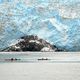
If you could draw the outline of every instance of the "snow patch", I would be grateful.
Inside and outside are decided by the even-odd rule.
[[[43,51],[54,51],[55,52],[53,49],[46,47],[44,47],[40,50]]]
[[[40,44],[40,42],[36,40],[31,40],[28,42],[33,43],[34,43],[34,42],[38,44]]]

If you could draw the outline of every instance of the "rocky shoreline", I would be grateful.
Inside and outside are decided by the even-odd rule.
[[[24,36],[19,39],[23,39],[21,41],[16,44],[12,45],[9,47],[1,51],[9,52],[12,51],[20,52],[31,51],[36,51],[49,52],[49,51],[52,52],[56,52],[65,51],[63,50],[58,48],[54,45],[52,45],[48,42],[42,39],[38,38],[38,36],[29,35],[25,36]]]

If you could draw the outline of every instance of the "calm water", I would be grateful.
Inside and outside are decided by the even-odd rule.
[[[36,53],[31,53],[27,52],[29,53],[10,53],[0,54],[0,80],[80,80],[80,62],[79,64],[80,60],[80,53],[38,53],[40,52]],[[17,58],[22,60],[19,61],[5,61],[5,59],[9,59],[12,58]],[[42,58],[44,57],[45,59],[46,57],[50,59],[50,60],[43,61],[39,61],[36,59]]]
[[[0,64],[0,80],[80,80],[80,63],[4,63],[6,64],[2,63],[4,64]]]
[[[9,63],[16,62],[28,62],[26,63],[33,62],[51,62],[49,63],[58,62],[80,62],[80,53],[69,53],[71,52],[67,53],[61,53],[63,52],[59,53],[47,52],[48,53],[42,52],[28,52],[22,53],[24,52],[20,53],[14,53],[10,52],[12,53],[0,53],[0,63],[11,62]],[[8,59],[12,59],[10,58],[18,59],[20,60],[16,60],[12,61]],[[46,60],[38,60],[43,58],[44,59],[48,59]]]

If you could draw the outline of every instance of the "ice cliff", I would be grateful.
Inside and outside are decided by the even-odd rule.
[[[80,0],[0,0],[0,50],[1,50],[11,45],[12,44],[16,43],[16,42],[21,36],[30,35],[37,35],[38,37],[43,39],[47,41],[52,44],[57,45],[55,46],[59,47],[63,49],[66,49],[68,51],[80,51],[80,43],[79,45],[80,39]]]

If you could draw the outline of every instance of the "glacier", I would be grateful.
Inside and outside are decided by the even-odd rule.
[[[17,42],[17,41],[21,36],[30,35],[36,35],[41,38],[49,42],[50,43],[55,45],[60,48],[65,49],[68,51],[80,51],[80,43],[79,45],[80,39],[80,0],[0,0],[0,50],[1,50],[9,46],[13,43]]]

